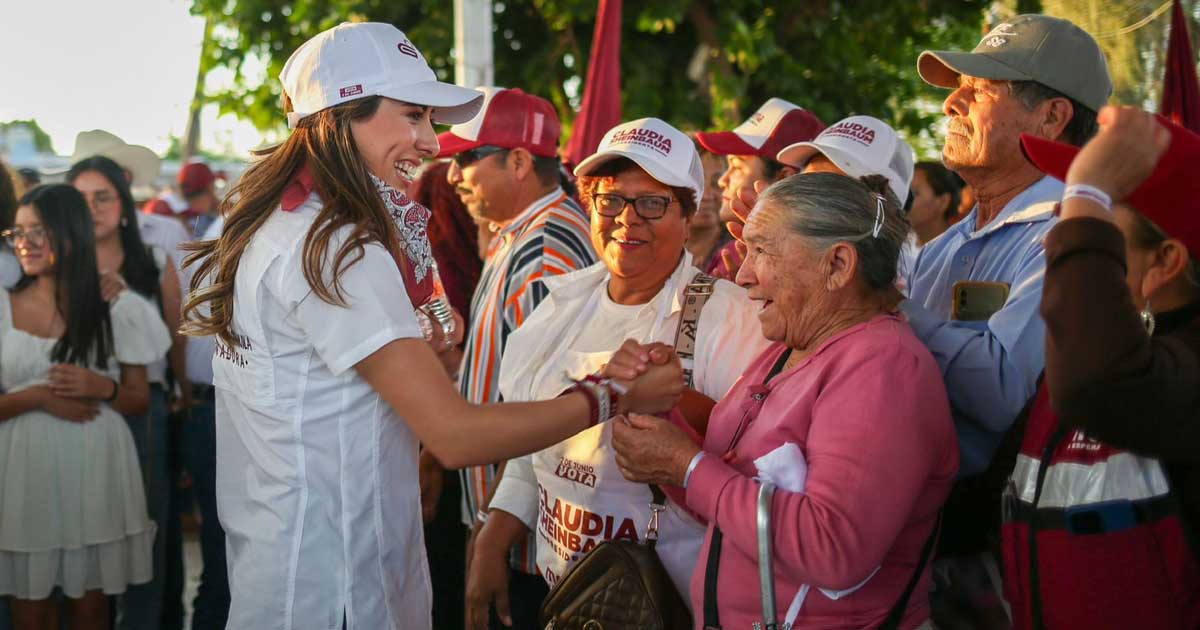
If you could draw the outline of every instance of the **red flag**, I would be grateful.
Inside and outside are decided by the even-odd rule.
[[[573,130],[566,151],[566,162],[571,166],[576,165],[595,152],[604,134],[621,121],[620,45],[621,41],[622,0],[599,0],[599,4],[581,110],[575,120]]]
[[[1196,59],[1190,40],[1187,27],[1187,20],[1180,0],[1174,0],[1172,23],[1168,46],[1163,95],[1159,113],[1195,133],[1200,133],[1200,83],[1197,78]]]

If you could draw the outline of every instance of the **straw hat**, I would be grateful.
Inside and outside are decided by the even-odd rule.
[[[159,175],[161,160],[152,150],[140,145],[130,145],[114,134],[98,129],[79,133],[76,138],[74,151],[70,159],[72,165],[84,159],[96,156],[103,156],[111,159],[131,174],[132,178],[131,186],[152,186]]]

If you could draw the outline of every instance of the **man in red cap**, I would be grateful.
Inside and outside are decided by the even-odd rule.
[[[561,187],[558,145],[561,124],[550,102],[517,89],[484,88],[484,104],[478,116],[439,135],[440,157],[454,157],[447,176],[474,219],[495,231],[472,303],[459,385],[463,396],[471,403],[499,402],[498,373],[506,339],[534,310],[548,291],[541,282],[544,277],[567,273],[590,265],[597,260],[590,239],[588,215]],[[514,628],[537,628],[537,611],[548,590],[545,581],[536,574],[535,544],[529,538],[513,549],[508,589]],[[495,465],[463,470],[464,521],[472,528],[472,541],[486,517],[489,500],[503,468]],[[470,584],[467,597],[482,590],[489,593],[506,588],[504,584]]]
[[[771,98],[758,109],[753,115],[732,131],[697,133],[697,140],[706,149],[714,154],[727,156],[727,168],[718,183],[722,193],[721,220],[725,222],[740,222],[730,207],[739,189],[760,180],[772,183],[798,172],[795,168],[778,161],[776,156],[785,148],[797,143],[812,141],[826,126],[813,113],[783,99]],[[731,242],[723,248],[707,273],[733,281],[743,259],[736,247],[736,243]]]
[[[193,162],[185,165],[179,172],[177,176],[177,186],[187,205],[185,213],[197,218],[193,233],[197,237],[201,236],[216,214],[219,203],[215,188],[218,177],[207,165],[201,162]]]

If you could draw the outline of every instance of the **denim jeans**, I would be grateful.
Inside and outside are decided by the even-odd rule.
[[[218,518],[215,490],[216,447],[215,424],[215,405],[212,399],[198,399],[191,409],[191,416],[184,428],[183,450],[184,462],[193,482],[193,491],[201,516],[200,540],[203,565],[198,591],[193,603],[192,630],[225,629],[230,603],[230,598],[226,562],[225,536]]]
[[[165,392],[159,385],[152,385],[150,392],[150,407],[147,414],[125,417],[131,431],[139,457],[145,489],[147,508],[150,517],[157,525],[153,554],[153,578],[149,583],[129,586],[125,593],[117,598],[116,627],[120,630],[156,630],[160,628],[163,606],[167,547],[166,542],[170,512],[170,497],[174,487],[174,480],[169,478],[168,452],[169,442],[168,412]]]

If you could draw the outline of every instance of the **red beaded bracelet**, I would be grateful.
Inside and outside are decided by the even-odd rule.
[[[587,400],[589,408],[589,414],[588,429],[599,423],[599,399],[596,393],[592,389],[581,382],[577,382],[576,384],[564,392],[563,395],[574,393],[580,393],[584,395]]]

